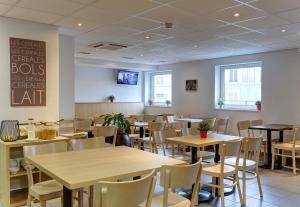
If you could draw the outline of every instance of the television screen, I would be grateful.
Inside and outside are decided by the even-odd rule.
[[[122,70],[118,72],[117,83],[120,84],[137,85],[138,77],[138,72],[128,71],[122,71]]]

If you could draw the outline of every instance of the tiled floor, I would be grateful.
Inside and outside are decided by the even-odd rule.
[[[264,197],[260,198],[256,182],[256,180],[251,180],[247,182],[247,207],[295,207],[300,206],[300,174],[295,176],[288,170],[282,170],[273,172],[269,170],[261,170],[261,178],[262,180]],[[240,206],[239,197],[236,191],[236,193],[225,197],[225,203],[226,207],[236,207]],[[200,203],[199,207],[220,207],[220,199],[215,199],[209,203]],[[56,199],[48,202],[47,205],[49,207],[60,207],[60,200]],[[41,206],[37,203],[32,205],[33,207],[37,207]],[[87,199],[85,196],[85,203],[87,203]],[[74,205],[77,206],[77,204]]]

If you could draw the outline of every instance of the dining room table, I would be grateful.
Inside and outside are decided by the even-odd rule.
[[[63,186],[63,207],[73,207],[72,198],[72,190],[92,186],[101,181],[116,181],[129,178],[135,178],[154,169],[159,170],[164,165],[178,165],[186,163],[186,162],[148,152],[123,146],[118,147],[110,147],[76,151],[47,154],[30,156],[26,157],[27,161],[47,175],[61,183]]]
[[[191,128],[193,123],[199,123],[203,121],[203,119],[193,118],[179,118],[174,120],[177,120],[175,121],[183,122],[187,123],[187,128]]]
[[[215,152],[214,163],[218,163],[220,159],[219,150],[219,145],[223,143],[223,142],[237,140],[242,138],[243,137],[220,134],[214,133],[212,132],[208,132],[207,138],[202,138],[198,135],[183,136],[170,138],[166,138],[166,143],[168,143],[172,145],[180,145],[187,146],[191,147],[191,163],[195,163],[197,162],[199,158],[197,153],[199,148],[202,147],[201,148],[209,146],[215,146]],[[201,202],[206,202],[211,200],[212,196],[210,192],[202,188],[199,192],[199,196],[198,201]],[[234,191],[232,190],[228,192],[227,191],[227,195],[233,193]],[[187,192],[190,193],[191,191]]]
[[[267,131],[267,163],[263,164],[265,165],[260,166],[261,168],[270,169],[271,169],[272,155],[272,132],[279,132],[279,142],[282,143],[284,138],[284,131],[292,130],[293,129],[293,125],[279,124],[265,124],[261,125],[251,126],[247,129],[252,130],[256,130]],[[282,160],[281,156],[279,156],[275,163],[274,169],[281,169],[282,167]],[[281,149],[280,152],[281,154]]]

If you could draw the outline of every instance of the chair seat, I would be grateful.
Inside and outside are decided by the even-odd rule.
[[[293,144],[291,143],[275,143],[277,144],[273,144],[272,146],[277,149],[288,150],[292,150],[293,148]],[[295,147],[296,150],[300,150],[300,144],[296,144]]]
[[[169,192],[168,197],[168,202],[167,207],[190,207],[191,203],[190,200],[187,199],[175,193],[171,192]],[[155,195],[154,195],[152,199],[152,203],[151,207],[162,207],[163,205],[163,192],[160,193]]]
[[[244,170],[252,169],[256,167],[256,162],[251,160],[246,160],[246,167],[245,165],[246,169]],[[233,158],[224,159],[226,160],[224,162],[226,165],[235,166],[236,158],[233,157]],[[244,163],[244,159],[242,158],[240,158],[239,161],[238,165],[239,169],[243,169],[244,165],[243,167]]]
[[[214,177],[220,177],[221,174],[222,176],[221,168],[221,164],[217,164],[217,165],[210,166],[208,167],[204,167],[202,171],[202,174]],[[224,172],[223,176],[226,177],[234,174],[235,172],[235,168],[229,165],[226,165],[225,163],[224,168]]]
[[[47,199],[47,200],[55,198],[61,197],[62,195],[63,186],[61,184],[54,180],[48,180],[50,181],[46,181],[34,184],[35,185],[31,186],[29,190],[31,195],[40,200],[44,200]]]

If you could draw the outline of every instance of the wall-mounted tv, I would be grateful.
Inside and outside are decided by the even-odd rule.
[[[118,70],[117,83],[118,84],[122,84],[133,85],[137,85],[138,79],[138,74],[139,74],[138,72],[130,71],[120,70],[119,72]]]

